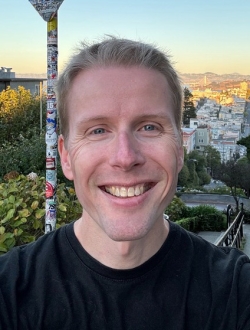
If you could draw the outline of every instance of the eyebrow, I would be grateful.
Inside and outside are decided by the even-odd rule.
[[[81,121],[80,121],[76,124],[76,128],[82,127],[83,126],[89,123],[90,123],[94,122],[93,123],[101,121],[105,121],[108,120],[108,117],[104,116],[96,116],[92,117],[86,117],[81,119]]]
[[[111,117],[105,116],[94,116],[92,117],[86,117],[82,118],[80,122],[76,124],[76,127],[80,127],[88,123],[94,122],[92,123],[103,121],[110,121],[111,119]],[[136,116],[134,119],[134,121],[143,120],[141,121],[151,120],[155,120],[159,119],[164,120],[168,120],[170,119],[167,113],[165,114],[167,115],[159,114],[147,114]]]

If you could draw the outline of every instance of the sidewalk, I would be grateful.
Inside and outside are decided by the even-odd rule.
[[[245,243],[243,251],[250,259],[250,224],[244,224],[243,227],[243,234],[245,239]],[[208,232],[204,231],[206,232],[200,232],[197,234],[209,242],[214,244],[223,234],[223,232]]]
[[[223,232],[218,232],[206,231],[202,231],[197,234],[207,241],[214,244],[223,234]]]

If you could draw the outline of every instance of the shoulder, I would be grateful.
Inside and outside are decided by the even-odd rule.
[[[12,248],[10,251],[0,257],[0,278],[5,271],[14,273],[18,273],[25,268],[33,264],[39,259],[39,262],[42,262],[45,257],[48,261],[54,255],[56,250],[60,249],[64,242],[66,237],[66,228],[69,226],[73,226],[73,224],[69,224],[58,229],[50,233],[46,234],[39,238],[34,242],[24,245]]]
[[[185,258],[192,259],[192,266],[200,269],[201,266],[208,270],[212,268],[215,272],[217,269],[220,274],[224,274],[226,272],[238,269],[238,270],[245,264],[250,264],[249,258],[241,251],[239,249],[227,247],[218,247],[213,244],[208,242],[199,236],[193,233],[187,231],[176,224],[171,222],[170,229],[175,232],[175,236],[179,238],[179,251]]]

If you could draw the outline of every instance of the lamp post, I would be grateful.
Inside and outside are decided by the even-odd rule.
[[[57,175],[57,139],[58,141],[57,132],[57,107],[54,87],[58,74],[58,45],[57,14],[58,10],[64,0],[29,0],[29,1],[40,15],[47,23],[47,100],[46,123],[46,180],[45,195],[46,199],[45,222],[45,234],[55,229],[56,225],[56,197]]]

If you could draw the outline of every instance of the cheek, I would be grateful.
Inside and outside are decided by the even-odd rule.
[[[96,182],[98,182],[99,173],[103,173],[103,169],[106,163],[105,156],[107,153],[104,148],[101,152],[98,148],[82,146],[84,147],[79,147],[72,150],[71,157],[72,171],[74,175],[75,187],[78,187],[80,191],[82,185],[88,185],[92,186]]]

